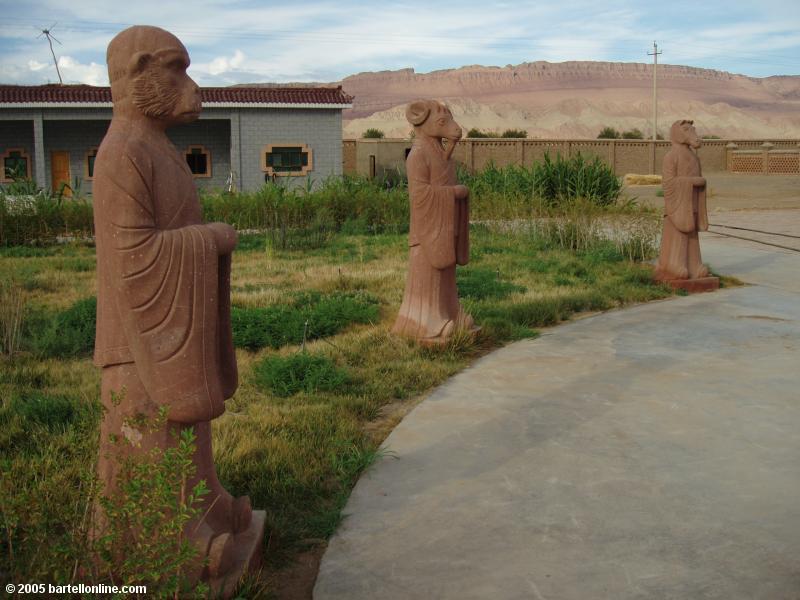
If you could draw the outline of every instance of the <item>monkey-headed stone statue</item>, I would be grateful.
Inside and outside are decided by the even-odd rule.
[[[201,108],[200,90],[186,72],[190,60],[186,49],[175,36],[157,27],[134,26],[118,34],[108,45],[107,58],[113,101],[113,119],[97,154],[94,187],[94,212],[97,251],[98,305],[95,362],[102,370],[101,398],[106,410],[101,427],[101,444],[98,471],[103,494],[113,496],[120,461],[109,456],[113,439],[127,438],[128,456],[175,445],[176,434],[192,426],[196,439],[194,484],[203,480],[210,491],[203,499],[198,519],[186,525],[185,534],[199,551],[196,573],[186,573],[192,580],[205,579],[218,594],[229,596],[242,573],[259,561],[265,513],[252,511],[248,497],[234,498],[220,485],[212,458],[210,421],[224,413],[224,401],[232,396],[239,382],[232,340],[229,299],[231,254],[237,242],[236,230],[224,223],[203,224],[196,188],[186,161],[164,134],[167,127],[196,120]],[[136,418],[153,417],[165,409],[167,421],[161,428],[136,428]]]
[[[406,109],[406,118],[414,126],[415,140],[407,159],[407,170],[410,201],[409,266],[404,298],[393,331],[431,345],[446,343],[455,331],[477,332],[473,319],[460,306],[456,284],[456,265],[468,264],[469,258],[469,189],[457,183],[455,162],[450,156],[463,133],[446,105],[434,100],[420,100],[410,103]],[[446,150],[442,142],[446,138],[449,143]]]
[[[655,279],[691,291],[703,291],[719,288],[719,278],[709,276],[708,268],[702,263],[699,242],[699,231],[706,231],[708,227],[706,203],[706,179],[702,177],[700,162],[694,149],[700,148],[701,143],[693,125],[693,121],[680,120],[671,125],[670,138],[673,148],[664,156],[662,181],[665,203],[665,210],[660,255],[655,272]]]

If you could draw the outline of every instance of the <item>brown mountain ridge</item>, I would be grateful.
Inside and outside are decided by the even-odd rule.
[[[594,138],[606,124],[621,130],[637,128],[649,135],[651,130],[652,64],[581,61],[554,63],[540,61],[500,67],[474,65],[419,74],[412,69],[361,73],[339,81],[345,92],[355,97],[353,108],[343,113],[345,138],[359,137],[367,128],[379,128],[389,137],[405,137],[411,131],[404,115],[404,104],[418,98],[436,98],[446,101],[462,127],[503,132],[510,128],[527,130],[529,138]],[[800,76],[777,76],[758,78],[707,69],[665,64],[658,66],[659,102],[659,131],[664,134],[671,123],[678,118],[693,118],[700,133],[717,135],[726,138],[800,138]]]

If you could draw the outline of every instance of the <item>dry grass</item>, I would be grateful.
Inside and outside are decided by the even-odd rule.
[[[652,185],[660,185],[662,182],[662,176],[653,174],[625,174],[623,180],[623,184],[627,186]]]

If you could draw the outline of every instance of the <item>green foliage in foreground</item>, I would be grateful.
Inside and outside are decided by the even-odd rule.
[[[479,356],[509,341],[536,336],[536,328],[567,319],[577,311],[595,310],[664,297],[672,292],[650,282],[650,267],[627,260],[629,247],[638,247],[636,256],[650,257],[655,250],[650,238],[625,223],[653,220],[657,229],[658,216],[632,211],[587,212],[583,209],[524,221],[479,225],[471,227],[471,263],[456,274],[464,303],[482,329],[476,340],[460,339],[444,348],[426,348],[389,333],[402,296],[408,248],[405,235],[332,235],[321,248],[299,252],[268,247],[264,235],[244,236],[233,267],[236,332],[274,310],[281,316],[246,332],[250,339],[237,353],[241,385],[223,416],[213,422],[214,456],[221,481],[234,495],[249,494],[255,508],[267,511],[266,564],[276,570],[300,553],[324,542],[340,521],[342,508],[360,472],[379,456],[378,446],[395,421],[383,415],[387,407],[409,407],[409,400],[437,386]],[[26,341],[13,361],[0,360],[0,562],[16,581],[85,582],[73,573],[90,500],[90,482],[97,450],[99,373],[89,360],[57,355],[46,359],[30,350],[32,344]],[[74,312],[61,297],[84,298],[91,295],[91,277],[48,279],[48,272],[60,272],[66,260],[91,263],[93,249],[83,247],[21,256],[1,255],[0,266],[24,286],[30,281],[54,281],[53,286],[28,285],[32,305],[43,306],[27,316],[28,321]],[[280,292],[262,300],[259,294],[264,288]],[[33,337],[48,327],[24,327]],[[307,319],[306,352],[299,352]],[[326,336],[313,341],[318,326]]]
[[[189,485],[197,470],[193,461],[196,449],[196,437],[189,427],[174,435],[174,446],[165,449],[155,448],[143,454],[130,454],[126,452],[129,442],[124,439],[116,440],[118,455],[113,456],[119,467],[116,483],[116,493],[109,497],[99,496],[99,503],[109,525],[104,534],[91,544],[91,550],[99,559],[100,569],[95,578],[105,579],[114,567],[112,581],[118,585],[147,585],[149,594],[164,598],[191,597],[202,598],[206,596],[205,585],[194,590],[187,573],[195,565],[198,551],[183,534],[185,526],[191,521],[200,517],[203,497],[210,492],[204,480]],[[138,425],[137,429],[154,431],[166,426],[166,411],[162,411],[160,417]]]

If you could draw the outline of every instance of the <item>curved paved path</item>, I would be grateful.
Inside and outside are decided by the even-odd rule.
[[[515,343],[486,357],[436,390],[402,421],[384,444],[394,454],[381,460],[360,479],[345,510],[345,519],[323,559],[315,590],[315,599],[657,599],[800,599],[800,254],[762,249],[752,244],[726,241],[709,234],[703,239],[704,258],[718,269],[758,285],[652,303],[577,321],[549,330],[540,339]]]

